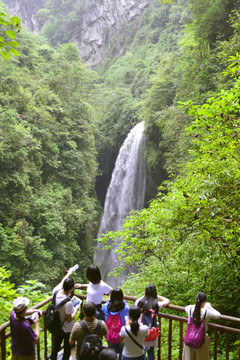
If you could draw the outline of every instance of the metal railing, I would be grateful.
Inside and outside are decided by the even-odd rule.
[[[174,314],[167,313],[168,309],[175,312],[184,312],[184,308],[180,306],[170,304],[164,311],[158,313],[158,319],[161,332],[158,342],[157,359],[160,360],[181,360],[182,358],[184,333],[187,321],[187,318]],[[216,360],[220,359],[233,360],[240,360],[240,318],[221,315],[221,321],[233,324],[231,327],[220,324],[209,323],[209,329],[211,333],[211,339],[212,343],[211,348],[211,359]],[[45,327],[43,327],[43,335],[40,340],[43,344],[39,341],[36,347],[37,360],[50,359],[49,336]],[[10,324],[10,320],[0,326],[0,360],[7,360],[6,347],[7,338],[10,338],[11,334],[9,330]],[[32,307],[32,309],[40,309],[52,301],[52,296]],[[124,296],[125,300],[129,302],[135,302],[136,297],[128,296]],[[85,295],[74,294],[82,300],[86,299]],[[43,355],[41,355],[40,348],[43,348]],[[219,340],[221,346],[219,351]]]

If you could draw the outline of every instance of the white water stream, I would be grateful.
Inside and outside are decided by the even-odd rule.
[[[116,231],[120,229],[123,221],[129,214],[131,210],[144,208],[146,175],[145,148],[144,122],[141,122],[132,129],[125,140],[118,155],[112,175],[111,181],[107,191],[104,207],[104,210],[98,234],[98,238],[110,231]],[[117,278],[108,275],[114,268],[121,264],[117,254],[112,250],[105,250],[101,244],[99,244],[95,256],[95,262],[100,268],[103,280],[113,287],[116,287],[122,283],[131,269],[126,270]]]

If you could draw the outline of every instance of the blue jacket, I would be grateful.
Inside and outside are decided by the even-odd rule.
[[[115,315],[119,313],[122,321],[123,325],[125,325],[125,316],[128,316],[129,308],[129,307],[125,301],[124,302],[124,309],[121,310],[117,312],[110,312],[110,313],[108,312],[108,308],[107,308],[109,304],[109,302],[106,302],[102,307],[102,311],[104,312],[105,316],[105,323],[107,322],[109,314],[110,314]]]

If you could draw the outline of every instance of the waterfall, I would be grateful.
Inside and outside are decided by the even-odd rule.
[[[98,238],[110,231],[118,231],[121,227],[123,221],[133,209],[141,209],[144,207],[146,175],[145,148],[144,122],[140,122],[130,131],[121,148],[118,155],[112,175],[111,181],[107,191],[102,219],[99,227]],[[113,287],[118,286],[126,277],[131,270],[125,271],[117,278],[108,275],[113,269],[121,264],[117,254],[112,250],[106,250],[102,244],[98,244],[97,251],[95,255],[95,262],[100,268],[103,280]],[[122,240],[118,238],[118,243]],[[114,247],[118,246],[115,243]]]

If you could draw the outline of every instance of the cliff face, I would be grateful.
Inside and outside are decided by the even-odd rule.
[[[84,58],[88,62],[95,65],[100,62],[103,56],[105,47],[107,45],[110,38],[119,31],[121,31],[121,27],[128,23],[141,14],[142,10],[153,0],[96,0],[92,2],[91,11],[85,14],[82,24],[77,28],[73,37],[73,42],[77,44],[80,52],[80,56]]]
[[[18,15],[21,19],[23,24],[31,31],[36,31],[40,30],[41,26],[41,25],[38,21],[36,15],[37,11],[44,7],[44,2],[45,0],[32,1],[16,0],[3,0],[4,3],[9,7],[10,11],[13,15]]]
[[[76,44],[79,50],[80,56],[89,63],[93,65],[100,63],[103,57],[105,47],[107,46],[110,38],[118,32],[121,31],[121,27],[130,22],[140,15],[143,9],[151,2],[157,0],[84,0],[84,12],[79,21],[72,30],[71,37],[67,40]],[[4,0],[8,6],[12,14],[19,15],[23,23],[28,29],[32,31],[41,29],[41,25],[37,20],[36,14],[38,10],[42,9],[46,0],[31,1],[21,0]]]

